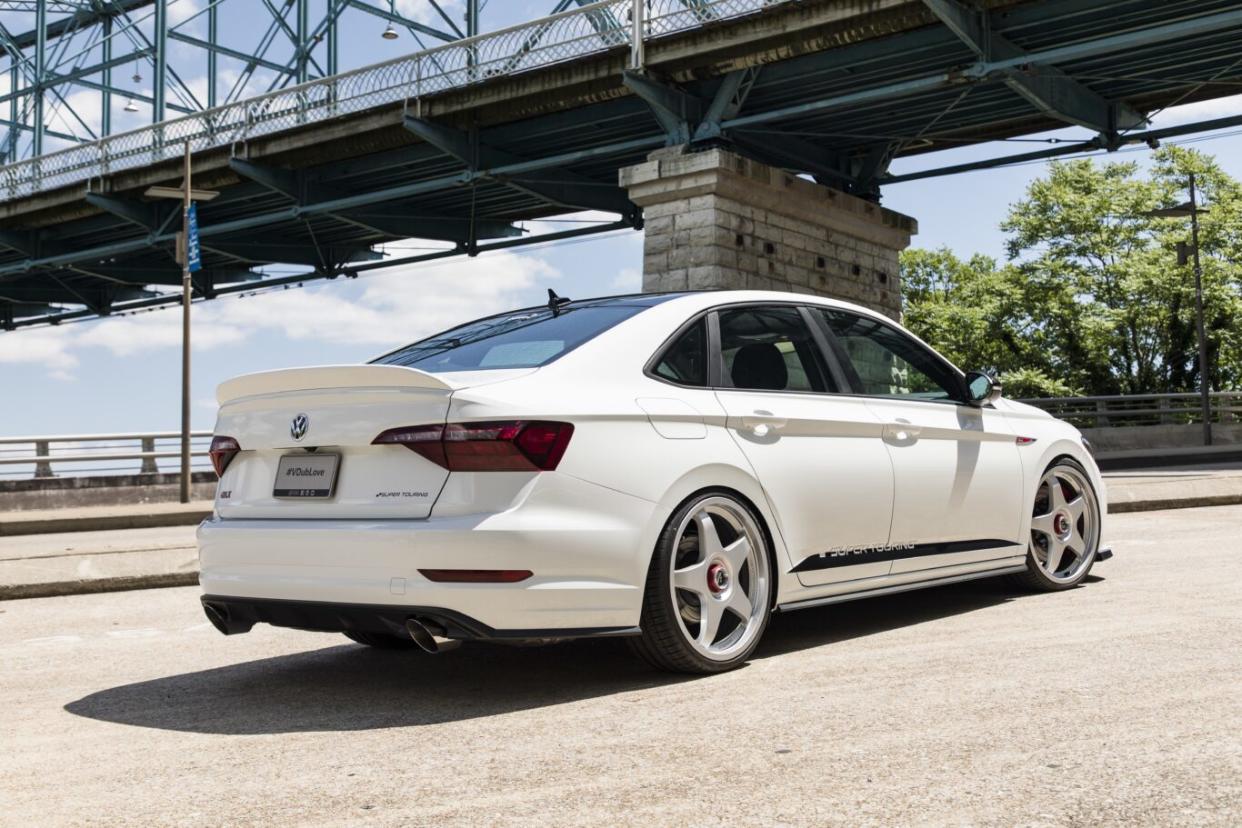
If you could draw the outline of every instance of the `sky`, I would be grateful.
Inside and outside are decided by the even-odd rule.
[[[192,421],[195,429],[211,429],[215,415],[214,389],[221,381],[241,373],[299,365],[361,362],[397,346],[479,316],[544,301],[547,287],[574,298],[638,291],[641,285],[642,231],[624,232],[383,271],[357,279],[311,282],[302,287],[239,298],[232,296],[193,305]],[[0,436],[177,429],[180,415],[180,309],[170,308],[129,316],[0,334]],[[920,225],[915,247],[947,247],[964,256],[976,252],[1003,258],[1005,240],[997,225],[1046,165],[1037,163],[889,186],[883,193],[884,206],[915,217]],[[350,68],[413,49],[409,40],[390,42],[377,37],[383,23],[360,14],[344,22],[342,65]],[[1003,144],[963,148],[895,162],[894,174],[1026,150],[1027,144]],[[1171,109],[1153,119],[1156,127],[1242,113],[1242,96]],[[1242,179],[1242,135],[1219,134],[1194,141],[1196,148],[1214,155],[1231,174]],[[546,14],[553,2],[491,2],[484,15],[486,29]],[[1149,150],[1111,154],[1110,159],[1149,163]],[[426,14],[418,0],[397,3],[410,15]],[[410,255],[410,247],[426,243],[410,242],[390,246],[392,256]],[[543,222],[529,226],[542,232],[581,225]],[[1045,137],[1085,138],[1084,130],[1068,129]],[[199,0],[177,0],[188,17]],[[202,77],[187,81],[193,89],[206,87]],[[575,223],[605,216],[566,216]],[[246,20],[230,19],[230,25],[245,27]]]

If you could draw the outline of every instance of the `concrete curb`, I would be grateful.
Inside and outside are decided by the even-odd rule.
[[[211,508],[199,510],[103,515],[73,516],[28,519],[16,518],[7,518],[0,520],[0,536],[8,536],[150,528],[196,525],[211,515]]]
[[[1242,492],[1235,492],[1213,495],[1198,495],[1181,498],[1174,498],[1126,501],[1108,504],[1108,514],[1118,514],[1213,506],[1236,505],[1242,504]]]
[[[49,597],[171,587],[191,586],[199,584],[199,575],[197,571],[144,575],[107,577],[103,578],[40,583],[0,585],[0,601],[8,600]]]

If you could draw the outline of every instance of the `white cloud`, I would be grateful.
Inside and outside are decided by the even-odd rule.
[[[101,128],[102,96],[97,90],[80,89],[64,95],[65,101],[61,101],[54,96],[49,95],[47,101],[50,111],[46,118],[46,123],[54,130],[78,136],[86,140],[90,134],[82,127],[82,121],[93,131],[98,134]]]
[[[40,365],[48,369],[55,378],[67,379],[78,364],[77,358],[71,351],[73,333],[67,328],[47,328],[0,335],[0,364],[29,364]]]
[[[174,27],[189,19],[203,10],[203,5],[197,0],[174,0],[167,5],[168,20],[170,27]]]
[[[192,344],[196,351],[243,344],[257,333],[272,332],[287,339],[375,346],[376,353],[466,321],[522,305],[522,294],[560,277],[559,272],[539,256],[502,251],[441,264],[402,267],[357,281],[310,282],[305,289],[273,292],[243,299],[228,297],[192,307]],[[176,311],[167,310],[65,326],[0,335],[0,363],[41,365],[62,378],[70,378],[83,353],[100,349],[121,357],[181,346],[181,316]]]
[[[445,26],[444,22],[432,6],[424,0],[397,0],[395,7],[398,13],[407,18],[417,22],[441,28]],[[464,6],[461,0],[441,0],[440,5],[446,14],[464,31]]]
[[[1242,114],[1242,95],[1231,96],[1201,101],[1164,110],[1153,118],[1153,125],[1157,127],[1165,127],[1190,123],[1197,121],[1227,117]]]
[[[117,356],[130,356],[157,348],[180,347],[182,331],[180,312],[165,311],[105,320],[87,327],[75,338],[74,347],[78,349],[102,348]],[[219,315],[204,305],[195,305],[192,309],[192,347],[208,349],[243,341],[247,335],[240,327],[215,319]]]

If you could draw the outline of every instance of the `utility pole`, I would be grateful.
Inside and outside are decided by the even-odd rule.
[[[645,66],[645,23],[644,19],[645,5],[644,0],[634,0],[631,15],[632,34],[631,39],[631,51],[630,68],[634,70],[642,70]]]
[[[191,337],[191,306],[192,294],[191,265],[189,253],[190,232],[190,211],[192,203],[191,176],[191,155],[190,142],[186,141],[184,148],[184,166],[181,244],[180,248],[182,269],[182,364],[181,387],[180,503],[190,503],[191,461],[190,452],[191,418],[190,403]]]
[[[1210,400],[1210,379],[1208,366],[1201,268],[1196,178],[1193,172],[1189,174],[1190,210],[1192,237],[1193,263],[1195,283],[1195,301],[1198,347],[1198,357],[1200,380],[1204,446],[1211,446],[1213,442]]]
[[[201,268],[201,254],[198,249],[195,201],[210,201],[220,194],[216,191],[192,189],[191,143],[187,140],[184,145],[183,168],[183,181],[180,188],[153,186],[144,191],[148,198],[175,198],[181,200],[182,214],[182,229],[177,242],[176,258],[182,269],[182,366],[181,389],[180,501],[187,504],[190,500],[191,464],[191,414],[190,401],[192,273]]]
[[[1201,414],[1204,446],[1213,445],[1211,414],[1210,379],[1208,362],[1199,232],[1199,215],[1210,209],[1198,207],[1197,179],[1194,173],[1189,173],[1189,185],[1190,201],[1180,205],[1147,211],[1144,215],[1155,218],[1190,217],[1192,234],[1191,246],[1194,277],[1196,324],[1198,351],[1198,367],[1200,383]],[[1185,266],[1184,243],[1179,243],[1178,266]]]

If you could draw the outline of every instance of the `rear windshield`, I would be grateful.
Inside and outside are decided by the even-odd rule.
[[[432,373],[494,369],[528,368],[545,365],[619,323],[645,309],[645,304],[609,304],[564,307],[556,316],[547,308],[526,309],[471,322],[404,347],[375,359],[371,363],[407,366]]]

